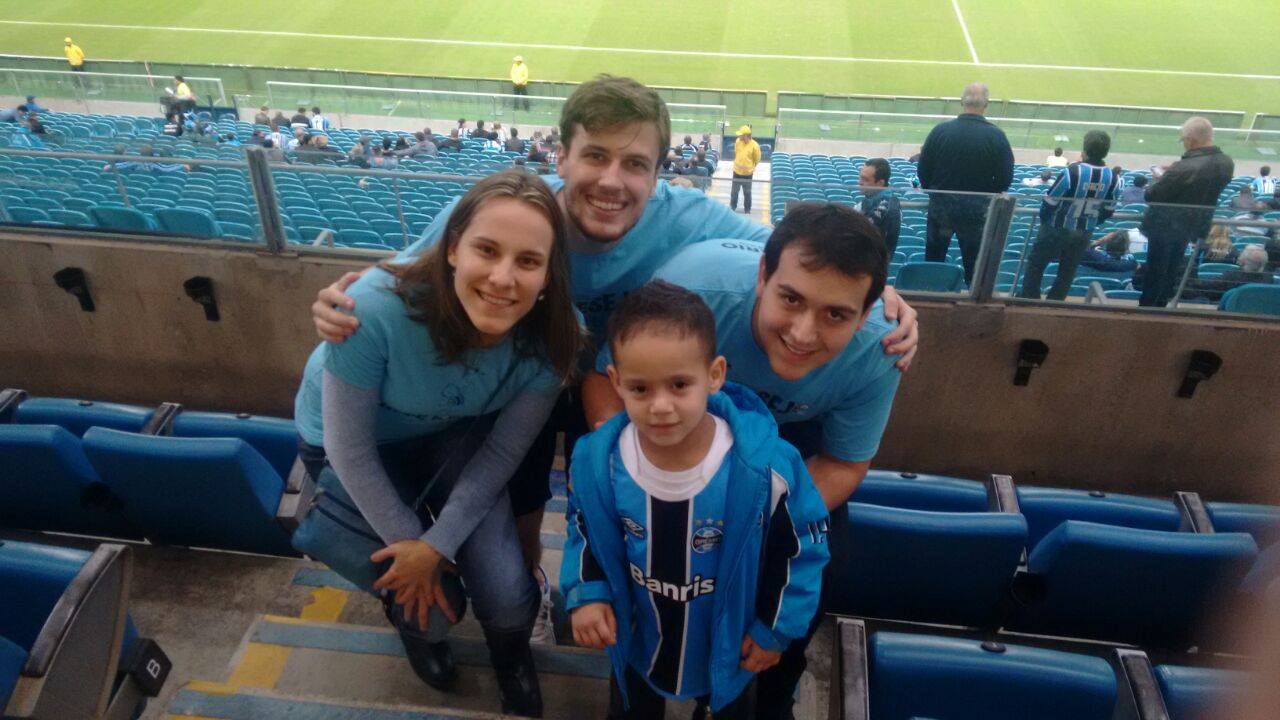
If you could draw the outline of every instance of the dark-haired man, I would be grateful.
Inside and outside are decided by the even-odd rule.
[[[765,244],[730,240],[703,243],[686,248],[658,270],[654,277],[694,290],[711,308],[716,319],[717,352],[728,360],[728,379],[752,389],[764,400],[780,426],[779,434],[798,448],[831,515],[832,568],[843,564],[847,501],[869,469],[888,418],[901,375],[892,358],[880,350],[881,341],[895,328],[878,300],[884,288],[889,255],[879,233],[865,217],[841,205],[805,203],[788,212]],[[759,677],[757,717],[787,718],[796,684],[805,668],[806,637],[787,648],[779,665]],[[620,410],[621,401],[601,373],[611,361],[606,347],[597,360],[597,372],[584,379],[583,400],[589,421],[595,426]]]
[[[884,158],[872,158],[865,162],[859,173],[859,186],[864,195],[857,209],[869,219],[876,228],[881,232],[891,261],[898,244],[901,225],[901,209],[899,200],[893,192],[887,187],[891,172],[890,164]]]
[[[1044,270],[1049,262],[1056,261],[1059,265],[1053,285],[1046,296],[1051,300],[1066,300],[1079,263],[1098,223],[1106,221],[1114,212],[1120,176],[1104,163],[1110,148],[1110,138],[1104,131],[1094,130],[1086,133],[1083,145],[1083,160],[1068,165],[1061,171],[1041,202],[1039,234],[1031,250],[1019,297],[1039,299]]]
[[[655,91],[629,78],[601,76],[578,87],[563,106],[560,124],[561,142],[555,176],[546,177],[569,221],[568,245],[574,300],[596,338],[601,337],[610,312],[626,294],[647,282],[657,269],[683,248],[720,237],[762,242],[770,236],[767,228],[740,215],[695,189],[674,188],[658,178],[661,159],[670,145],[670,118],[665,104]],[[555,432],[563,428],[569,441],[587,429],[575,400],[547,428],[508,487],[529,559],[537,558],[542,506],[550,495],[547,476],[554,456]],[[353,301],[342,292],[356,277],[352,272],[321,292],[312,309],[318,332],[323,339],[340,342],[357,330],[355,319],[334,307],[353,308]],[[887,293],[890,314],[902,320],[902,328],[883,337],[884,351],[905,368],[913,356],[917,339],[915,313],[893,293]],[[439,212],[420,240],[401,253],[401,258],[412,258],[441,237],[453,205]],[[457,498],[460,512],[486,510],[492,498]]]

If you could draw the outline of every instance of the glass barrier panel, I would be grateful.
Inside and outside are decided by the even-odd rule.
[[[55,228],[70,228],[171,238],[248,243],[262,243],[258,211],[249,180],[247,167],[241,149],[222,146],[202,147],[167,137],[171,141],[127,147],[82,147],[79,152],[26,148],[0,148],[0,218],[7,224]]]

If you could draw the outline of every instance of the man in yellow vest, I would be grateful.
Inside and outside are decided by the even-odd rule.
[[[513,94],[518,96],[527,96],[527,86],[529,79],[529,72],[528,67],[524,62],[522,56],[517,55],[514,59],[510,71],[510,77],[513,87]],[[530,104],[527,98],[515,101],[515,109],[519,109],[530,110]]]
[[[750,126],[743,125],[738,129],[734,149],[733,172],[730,201],[731,209],[736,211],[740,189],[743,195],[744,211],[750,215],[752,198],[751,199],[752,177],[761,158],[761,151],[758,143],[753,140]]]
[[[72,38],[66,37],[64,40],[64,52],[70,67],[71,71],[82,72],[84,69],[85,53],[79,46],[73,43]]]

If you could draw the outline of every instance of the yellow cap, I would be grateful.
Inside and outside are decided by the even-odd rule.
[[[72,39],[73,38],[67,37],[63,39],[65,43],[70,44],[73,42]]]
[[[523,62],[523,57],[519,55],[518,55],[514,57],[514,62]]]
[[[744,124],[738,128],[736,135],[738,136],[748,135],[751,134],[751,126]]]

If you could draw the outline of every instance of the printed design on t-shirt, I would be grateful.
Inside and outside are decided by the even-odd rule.
[[[624,515],[620,519],[626,533],[638,539],[643,540],[646,536],[646,531],[643,525],[631,518]]]
[[[774,415],[804,414],[810,411],[811,405],[794,401],[765,391],[756,390],[757,394]]]
[[[453,383],[449,383],[441,389],[441,396],[442,400],[447,407],[461,407],[465,401],[465,397],[460,387]]]
[[[724,536],[723,527],[723,520],[707,519],[695,519],[695,529],[692,536],[691,548],[694,552],[702,554],[712,552],[722,544]]]

